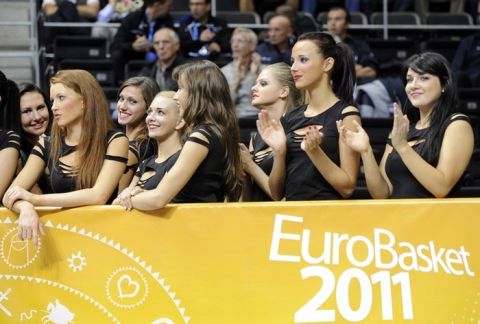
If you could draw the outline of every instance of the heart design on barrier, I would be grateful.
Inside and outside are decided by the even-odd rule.
[[[118,294],[120,298],[131,298],[135,297],[138,293],[140,289],[140,284],[136,281],[132,279],[129,275],[125,274],[124,274],[118,279],[117,284]]]

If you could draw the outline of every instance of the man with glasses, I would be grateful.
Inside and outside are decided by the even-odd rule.
[[[221,53],[229,52],[229,35],[227,23],[224,19],[211,16],[211,0],[190,0],[189,4],[190,8],[190,15],[179,25],[178,32],[181,43],[181,49],[183,54],[186,58],[199,59],[215,59]]]

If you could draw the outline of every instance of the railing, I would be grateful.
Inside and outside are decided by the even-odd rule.
[[[34,70],[35,80],[36,84],[40,84],[40,65],[39,60],[38,37],[38,30],[37,23],[35,17],[37,17],[37,9],[35,0],[29,0],[29,13],[30,21],[0,21],[0,26],[26,26],[30,27],[30,33],[29,38],[30,42],[28,51],[15,51],[17,50],[0,51],[0,57],[30,57]]]

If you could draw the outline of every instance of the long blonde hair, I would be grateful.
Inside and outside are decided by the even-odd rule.
[[[82,118],[82,129],[80,139],[76,150],[78,153],[78,160],[75,164],[77,178],[76,185],[77,189],[91,188],[95,183],[104,161],[107,146],[106,139],[108,131],[114,129],[114,125],[111,119],[108,104],[103,90],[95,78],[88,72],[84,70],[60,70],[51,78],[50,83],[55,84],[59,83],[72,90],[82,97],[84,105],[84,112]],[[53,123],[51,134],[51,151],[50,162],[53,167],[57,165],[62,153],[61,146],[67,130],[58,126],[57,123]]]

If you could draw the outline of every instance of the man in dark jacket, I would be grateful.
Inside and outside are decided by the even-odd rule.
[[[116,34],[110,48],[112,58],[114,65],[116,82],[121,83],[124,78],[124,67],[127,62],[131,60],[145,60],[151,62],[156,60],[156,55],[153,46],[153,36],[155,31],[163,27],[173,27],[174,23],[174,19],[169,13],[171,6],[171,0],[144,0],[144,6],[139,10],[131,13],[123,19],[121,25]]]
[[[229,41],[230,37],[226,20],[211,16],[211,0],[190,0],[190,16],[183,20],[178,29],[181,45],[182,54],[187,58],[194,58],[215,59],[221,53],[225,53],[230,51],[230,46]]]
[[[158,60],[147,65],[141,70],[140,75],[150,77],[156,81],[162,91],[166,90],[170,90],[174,91],[178,90],[178,86],[172,77],[172,73],[175,67],[186,62],[179,52],[180,46],[179,38],[177,34],[172,28],[165,27],[156,31],[154,35],[154,48],[157,54]]]
[[[452,62],[452,67],[458,80],[458,87],[480,87],[480,33],[475,34],[464,38],[460,43]]]

